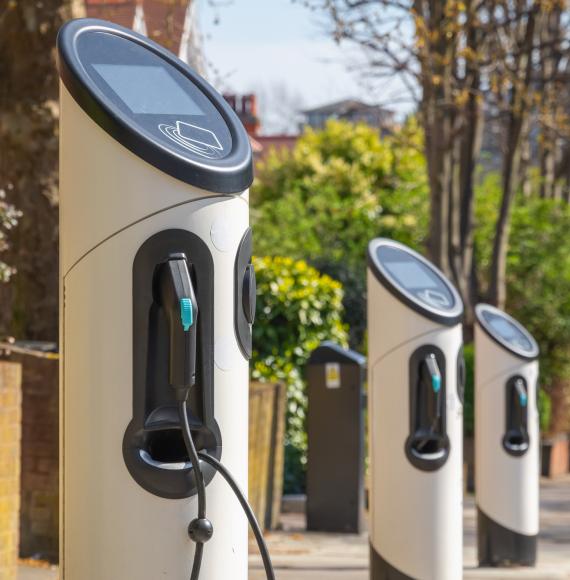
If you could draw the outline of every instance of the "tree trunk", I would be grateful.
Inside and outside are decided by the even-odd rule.
[[[481,40],[480,26],[472,1],[466,2],[467,19],[463,27],[466,43],[466,52],[473,56],[464,57],[465,68],[458,67],[458,13],[454,13],[453,3],[438,1],[429,2],[429,10],[418,12],[425,4],[419,2],[416,11],[427,25],[426,54],[421,58],[423,90],[421,109],[426,136],[426,155],[430,185],[431,207],[428,249],[430,258],[456,285],[464,301],[468,333],[472,330],[473,306],[477,299],[477,278],[473,254],[474,248],[473,232],[474,224],[474,183],[476,167],[480,151],[483,121],[479,63],[477,57]]]
[[[548,389],[548,393],[551,399],[551,406],[552,410],[550,430],[553,434],[564,433],[570,431],[570,381],[562,378],[555,378]]]
[[[58,29],[71,14],[69,0],[45,0],[41,2],[22,1],[5,3],[0,10],[0,152],[0,188],[7,190],[7,200],[24,213],[19,225],[10,236],[7,261],[18,269],[9,285],[0,287],[0,334],[9,334],[32,339],[56,340],[58,335],[58,228],[57,190],[58,142],[57,130],[58,112],[58,77],[55,65],[55,40]]]
[[[492,257],[489,296],[489,301],[500,308],[504,308],[506,301],[506,267],[510,228],[510,217],[513,200],[520,183],[520,177],[522,154],[522,139],[524,119],[511,113],[511,121],[508,133],[508,141],[503,165],[502,188],[502,197],[499,215],[496,226]]]
[[[556,161],[559,151],[560,141],[557,131],[557,118],[562,118],[560,106],[559,92],[566,89],[558,78],[559,70],[563,55],[560,44],[563,37],[561,32],[562,20],[562,7],[554,3],[540,20],[539,33],[541,48],[539,52],[540,87],[539,102],[539,117],[541,130],[540,137],[540,196],[544,199],[555,199],[561,197],[561,189],[557,186],[556,171]]]
[[[531,197],[532,193],[532,183],[529,172],[532,166],[532,155],[530,139],[530,121],[526,125],[526,129],[521,138],[522,140],[522,144],[520,168],[520,181],[519,188],[524,198],[527,199]]]
[[[452,128],[449,118],[440,115],[434,102],[424,105],[426,137],[426,154],[430,186],[430,233],[428,243],[428,252],[431,259],[448,277],[452,275],[449,260],[449,229],[450,189],[454,164],[453,153],[447,145],[450,141]]]
[[[529,119],[531,85],[532,81],[532,58],[536,20],[536,9],[528,14],[525,27],[519,22],[515,36],[518,36],[518,30],[522,28],[521,36],[516,39],[519,53],[516,60],[515,75],[508,100],[508,119],[506,135],[505,152],[503,160],[502,181],[502,196],[499,216],[497,221],[492,256],[490,276],[489,301],[500,308],[504,308],[506,300],[506,268],[510,228],[510,217],[513,200],[521,182],[521,164],[523,149],[523,139],[526,132]]]
[[[420,63],[422,70],[422,87],[423,91],[421,109],[425,131],[425,149],[430,187],[430,233],[428,241],[428,253],[432,261],[448,276],[453,275],[450,260],[450,215],[455,166],[454,135],[455,123],[453,89],[453,73],[455,46],[456,38],[445,33],[450,23],[446,3],[439,0],[430,0],[426,2],[415,2],[416,13],[421,16],[425,29],[416,33],[423,38],[425,48],[420,55]]]
[[[540,187],[540,197],[544,199],[553,199],[556,197],[555,192],[555,162],[554,139],[549,128],[543,128],[541,139],[542,138],[540,150],[540,176],[541,180]]]
[[[566,143],[563,147],[560,155],[560,159],[558,160],[556,170],[556,180],[559,184],[561,191],[559,197],[567,203],[570,203],[570,144]]]
[[[465,86],[467,93],[467,100],[462,109],[462,131],[459,145],[460,149],[459,162],[460,171],[459,194],[456,210],[459,222],[458,246],[451,248],[454,257],[454,279],[463,299],[465,307],[464,327],[466,340],[472,339],[474,319],[474,307],[479,298],[477,270],[474,253],[474,210],[475,193],[474,180],[481,149],[484,123],[483,100],[481,96],[481,77],[479,63],[470,59],[466,59]],[[467,48],[475,55],[480,48],[481,34],[477,16],[473,11],[473,1],[467,2],[466,41]]]

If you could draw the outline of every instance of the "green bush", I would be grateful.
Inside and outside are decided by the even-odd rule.
[[[539,389],[538,396],[538,405],[539,415],[540,429],[542,433],[548,433],[550,429],[552,408],[552,404],[550,396],[543,389]]]
[[[541,377],[547,391],[551,388],[554,379],[570,379],[570,235],[570,206],[565,202],[518,195],[512,211],[509,248],[507,262],[507,311],[516,318],[533,334],[540,346]],[[495,223],[497,218],[500,196],[500,177],[496,174],[489,174],[479,187],[476,196],[476,249],[483,295],[486,289],[488,268],[490,264]]]
[[[260,167],[252,192],[252,214],[255,225],[257,251],[265,255],[286,255],[296,259],[305,259],[320,270],[342,281],[345,292],[345,310],[351,333],[351,344],[356,348],[361,348],[365,327],[365,289],[366,249],[369,240],[379,236],[390,237],[417,248],[426,237],[428,217],[428,189],[421,134],[412,118],[401,131],[382,139],[377,131],[367,126],[331,120],[322,131],[306,130],[292,152],[272,153]]]
[[[342,320],[343,310],[343,292],[341,284],[328,276],[321,274],[305,262],[282,257],[254,258],[257,281],[258,301],[253,336],[252,377],[257,380],[284,382],[287,386],[288,397],[286,441],[286,493],[302,492],[307,445],[305,424],[307,404],[303,374],[305,364],[311,352],[324,340],[333,340],[346,347],[347,342],[347,329]]]
[[[555,379],[570,379],[570,206],[564,202],[536,199],[520,200],[513,212],[511,239],[507,270],[508,296],[508,310],[522,322],[538,341],[541,351],[541,374],[543,383],[548,390]]]

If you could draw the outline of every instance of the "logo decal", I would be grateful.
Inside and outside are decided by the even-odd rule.
[[[165,124],[159,124],[158,128],[163,134],[176,143],[195,154],[210,159],[218,159],[222,157],[223,151],[223,147],[216,135],[210,130],[188,123],[177,121],[176,126]]]
[[[431,289],[426,289],[418,293],[418,297],[427,303],[437,308],[441,308],[443,309],[451,307],[451,303],[449,299],[446,295],[439,291]]]

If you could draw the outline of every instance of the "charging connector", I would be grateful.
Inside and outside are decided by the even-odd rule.
[[[175,389],[180,423],[184,442],[192,467],[192,472],[195,480],[198,500],[198,517],[191,521],[188,527],[189,537],[196,545],[190,580],[199,580],[204,548],[204,544],[212,538],[214,531],[212,523],[206,516],[206,486],[200,464],[201,460],[213,467],[227,482],[238,499],[246,515],[258,544],[268,579],[274,580],[275,577],[268,550],[258,523],[245,495],[227,469],[217,460],[205,453],[198,454],[189,422],[187,403],[189,393],[196,380],[198,306],[185,254],[174,254],[161,266],[156,282],[156,290],[159,296],[159,302],[165,310],[169,321],[170,335],[169,384]]]

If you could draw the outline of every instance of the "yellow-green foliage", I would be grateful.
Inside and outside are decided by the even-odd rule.
[[[327,259],[362,264],[366,242],[376,235],[397,236],[402,241],[415,247],[424,240],[427,226],[427,181],[421,134],[413,120],[392,136],[381,138],[377,131],[363,124],[356,125],[341,121],[329,121],[323,131],[307,129],[292,152],[273,152],[258,168],[258,176],[252,190],[252,198],[257,236],[255,245],[261,253],[313,259],[326,255]]]
[[[347,295],[345,302],[351,332],[358,328],[356,344],[360,344],[363,331],[366,248],[369,241],[376,236],[391,237],[417,248],[426,238],[428,215],[428,188],[421,133],[413,119],[392,135],[381,138],[378,131],[363,124],[357,125],[339,121],[329,121],[323,131],[306,130],[292,152],[273,153],[258,169],[258,176],[252,190],[252,201],[256,251],[265,255],[283,255],[305,260],[342,281]]]
[[[280,381],[286,383],[288,388],[287,443],[288,475],[299,482],[298,471],[305,460],[306,444],[305,422],[307,405],[303,375],[304,366],[311,352],[324,340],[334,340],[344,346],[347,342],[347,330],[342,321],[343,309],[342,305],[343,291],[340,283],[310,267],[306,262],[283,257],[254,258],[257,281],[257,291],[258,301],[254,329],[253,378],[257,380]]]
[[[507,263],[507,310],[522,322],[536,338],[541,349],[541,375],[543,384],[547,389],[554,378],[570,378],[570,236],[570,206],[565,202],[518,195],[512,211],[510,227],[510,239]],[[476,200],[476,214],[477,224],[475,240],[479,267],[479,276],[485,292],[492,252],[492,243],[501,194],[499,175],[489,174],[478,188]]]

